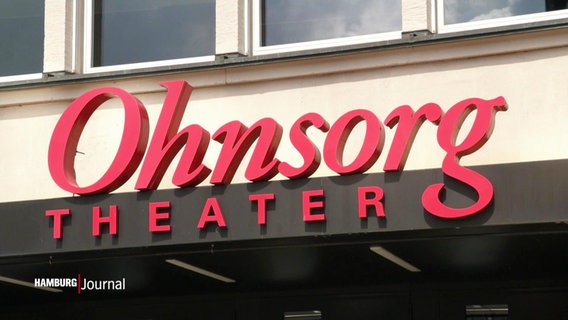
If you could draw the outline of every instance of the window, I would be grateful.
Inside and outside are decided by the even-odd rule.
[[[5,0],[0,2],[0,79],[5,80],[14,80],[41,77],[43,64],[44,14],[44,0]]]
[[[86,71],[99,71],[128,69],[204,61],[212,61],[215,50],[215,0],[105,0],[92,0],[92,4],[88,6],[86,16],[93,19],[88,19],[86,28],[88,41]]]
[[[255,53],[271,53],[315,48],[400,38],[402,26],[401,0],[255,0],[253,9],[255,20],[254,27],[255,41],[254,45]]]
[[[478,0],[474,1],[468,0],[444,0],[438,2],[439,8],[439,12],[442,12],[441,26],[440,27],[441,31],[451,31],[463,29],[472,29],[520,23],[533,22],[568,17],[568,0]]]

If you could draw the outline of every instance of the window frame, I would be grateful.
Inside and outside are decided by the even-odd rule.
[[[42,79],[43,77],[43,72],[44,64],[43,60],[45,57],[45,44],[43,44],[42,47],[42,70],[39,72],[32,73],[16,74],[12,75],[0,76],[0,83],[15,82],[19,81],[34,80]],[[44,15],[43,19],[44,27],[43,33],[45,34],[45,23],[46,19],[45,4],[44,7]]]
[[[436,0],[437,26],[437,33],[447,33],[468,31],[511,26],[523,24],[557,20],[565,18],[568,18],[568,9],[557,10],[520,15],[469,22],[464,22],[445,25],[445,11],[444,4],[445,0]]]
[[[215,62],[215,54],[204,56],[161,60],[123,64],[112,65],[108,66],[92,66],[94,55],[93,49],[94,33],[94,5],[96,0],[85,0],[84,12],[83,53],[83,73],[86,74],[140,69],[181,65],[211,62]]]
[[[402,25],[401,30],[365,35],[337,38],[292,43],[276,45],[262,46],[262,0],[252,0],[252,49],[253,55],[265,55],[292,52],[336,47],[362,44],[383,41],[402,39]]]
[[[35,80],[42,79],[43,77],[43,73],[32,73],[30,74],[13,75],[7,76],[0,76],[0,83],[13,82],[31,80]]]

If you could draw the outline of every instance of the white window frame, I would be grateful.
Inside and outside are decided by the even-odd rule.
[[[94,5],[94,0],[85,0],[84,17],[84,32],[83,61],[83,71],[85,74],[117,71],[159,67],[197,63],[210,62],[215,61],[215,54],[204,56],[174,59],[152,61],[150,62],[144,62],[94,67],[92,66],[93,56],[93,45]]]
[[[479,21],[467,22],[445,25],[444,21],[445,17],[444,0],[437,0],[437,6],[436,10],[438,14],[438,24],[437,29],[439,33],[447,33],[491,28],[516,25],[521,24],[555,20],[564,18],[568,18],[568,9],[536,13],[499,18],[483,20]]]
[[[11,82],[21,81],[32,80],[42,79],[43,75],[42,73],[34,73],[30,74],[26,74],[16,75],[4,76],[0,77],[0,83]]]
[[[402,38],[402,30],[373,34],[357,36],[319,40],[293,43],[277,45],[263,46],[261,42],[262,36],[262,15],[261,0],[253,0],[252,17],[252,35],[253,55],[264,55],[282,53],[335,47],[361,44],[382,41],[393,40]]]
[[[42,72],[38,72],[36,73],[20,74],[5,76],[0,76],[0,83],[14,82],[18,81],[35,80],[41,79],[43,78],[43,74]],[[45,24],[45,18],[46,20],[45,12],[45,8],[44,11],[44,26]],[[42,60],[45,53],[45,47],[43,51]],[[44,28],[44,32],[45,34],[45,30]]]

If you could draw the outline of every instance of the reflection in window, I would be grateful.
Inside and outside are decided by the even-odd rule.
[[[0,2],[0,77],[7,76],[29,74],[42,72],[43,60],[44,16],[44,0],[4,0]]]
[[[185,58],[213,55],[215,42],[215,0],[117,0],[95,0],[94,10],[93,66],[104,66]]]
[[[398,31],[402,29],[401,8],[401,0],[262,0],[262,45],[266,46],[320,40]]]
[[[566,9],[568,8],[568,0],[474,0],[444,0],[444,20],[445,24],[451,24],[485,20],[543,12]]]

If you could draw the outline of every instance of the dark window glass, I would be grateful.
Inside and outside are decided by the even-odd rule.
[[[6,76],[36,73],[41,73],[43,65],[44,11],[44,0],[2,0],[0,3],[0,76]]]
[[[365,35],[401,30],[401,0],[262,0],[262,45],[265,46],[319,40]]]
[[[445,24],[450,24],[477,21],[528,14],[559,10],[568,8],[568,0],[478,0],[474,1],[468,0],[444,0]]]
[[[214,54],[215,36],[215,0],[96,0],[94,11],[93,66],[104,66],[184,58],[203,56]]]

